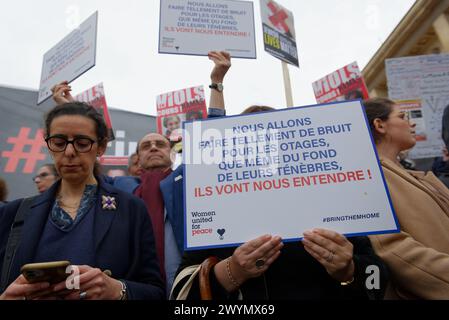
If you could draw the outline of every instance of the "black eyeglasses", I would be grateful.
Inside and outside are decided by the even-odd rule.
[[[86,153],[91,151],[94,143],[99,142],[86,137],[79,137],[72,140],[68,140],[67,138],[60,136],[53,136],[45,139],[46,142],[49,149],[54,152],[64,152],[70,143],[76,151],[80,153]]]
[[[32,180],[34,183],[39,177],[39,179],[43,179],[49,176],[53,176],[55,175],[45,172],[42,173],[33,177]]]

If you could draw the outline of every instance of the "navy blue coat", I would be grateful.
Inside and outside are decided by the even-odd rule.
[[[151,221],[146,210],[144,203],[136,197],[112,187],[99,179],[99,189],[94,218],[95,263],[92,267],[111,270],[114,278],[124,280],[127,285],[129,299],[165,299],[164,285],[161,277],[157,260]],[[34,200],[30,211],[26,217],[22,232],[22,239],[13,261],[8,283],[12,283],[20,274],[21,266],[28,263],[34,263],[33,259],[40,239],[55,199],[56,192],[60,183],[55,183],[51,188]],[[6,246],[12,223],[21,201],[17,200],[0,207],[0,274],[2,269]],[[114,197],[117,204],[117,210],[111,211],[102,209],[102,195]]]
[[[184,170],[184,166],[181,165],[160,183],[160,189],[163,195],[165,208],[167,213],[167,217],[172,226],[177,245],[180,252],[184,253],[184,182],[183,178]]]

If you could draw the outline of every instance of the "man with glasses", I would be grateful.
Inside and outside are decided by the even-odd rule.
[[[43,193],[44,192],[52,186],[54,182],[56,182],[59,178],[55,166],[52,164],[46,164],[44,165],[38,169],[37,174],[33,177],[33,181],[36,185],[37,189],[39,193]]]

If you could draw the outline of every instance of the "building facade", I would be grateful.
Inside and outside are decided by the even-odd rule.
[[[449,0],[417,0],[395,29],[390,35],[366,66],[362,72],[371,96],[372,97],[388,97],[387,81],[385,70],[385,60],[390,58],[411,56],[444,53],[449,53]]]

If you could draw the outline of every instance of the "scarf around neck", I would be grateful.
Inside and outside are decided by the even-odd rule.
[[[172,168],[168,169],[141,173],[141,185],[135,190],[134,194],[143,200],[145,204],[151,220],[155,239],[156,251],[158,258],[162,277],[165,281],[165,263],[164,242],[165,235],[164,230],[165,226],[164,211],[165,206],[162,193],[160,189],[160,183],[172,173]]]

